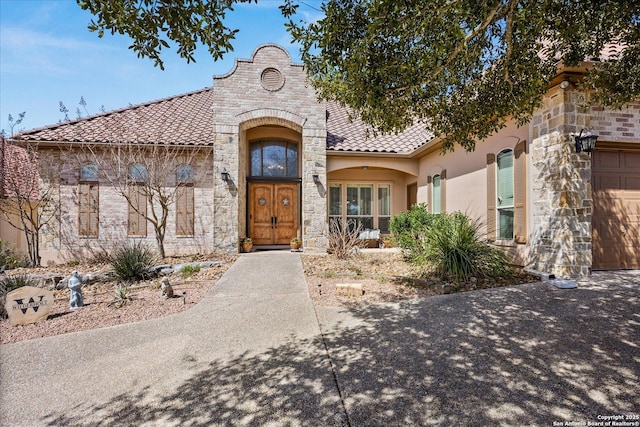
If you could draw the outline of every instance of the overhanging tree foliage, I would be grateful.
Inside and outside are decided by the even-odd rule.
[[[587,58],[599,59],[604,46],[612,41],[626,48],[618,55],[591,67],[582,84],[593,91],[592,101],[619,106],[640,96],[640,3],[627,1],[543,0],[468,0],[400,1],[334,0],[324,4],[325,18],[315,23],[304,25],[292,23],[290,28],[294,38],[302,43],[303,58],[313,85],[317,88],[322,98],[335,100],[354,109],[364,121],[386,132],[398,131],[418,120],[423,121],[437,136],[443,136],[443,149],[453,149],[456,142],[468,150],[473,150],[477,139],[481,140],[501,128],[510,117],[522,124],[527,122],[540,102],[559,66],[575,67]]]
[[[214,59],[221,59],[225,53],[233,50],[232,42],[238,30],[229,28],[223,22],[227,11],[233,11],[233,3],[250,3],[257,0],[199,0],[179,2],[162,0],[77,0],[78,6],[92,13],[96,18],[89,25],[90,31],[96,31],[99,37],[103,37],[105,31],[127,35],[134,40],[129,48],[134,50],[139,57],[146,57],[154,60],[156,66],[164,70],[164,64],[160,57],[161,49],[170,47],[168,40],[178,45],[178,54],[189,62],[195,61],[194,53],[198,45],[206,45]]]
[[[481,140],[503,126],[510,117],[525,124],[540,102],[559,66],[576,66],[587,57],[592,65],[581,84],[592,92],[591,101],[617,107],[640,97],[640,3],[632,1],[562,0],[362,0],[331,0],[322,4],[325,18],[313,23],[293,22],[298,5],[295,0],[282,0],[282,13],[292,19],[288,27],[294,39],[302,45],[302,57],[311,81],[323,99],[334,100],[349,107],[366,122],[383,132],[400,131],[417,120],[423,122],[436,136],[443,136],[443,149],[453,149],[456,143],[468,150],[474,150],[476,140]],[[107,30],[131,36],[134,41],[131,47],[139,56],[152,58],[161,68],[160,50],[169,46],[167,39],[177,44],[179,54],[191,62],[198,43],[204,44],[216,60],[232,49],[232,41],[237,30],[225,27],[223,20],[235,3],[248,3],[252,0],[196,0],[178,4],[156,0],[78,0],[79,5],[97,17],[89,26],[101,36]],[[612,41],[625,48],[618,54],[598,63],[603,47]]]

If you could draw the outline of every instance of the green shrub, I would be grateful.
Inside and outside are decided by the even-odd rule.
[[[438,214],[430,227],[426,228],[424,234],[424,251],[415,259],[419,262],[424,261],[439,277],[461,281],[466,281],[473,277],[510,277],[513,273],[513,267],[504,253],[491,246],[481,237],[480,228],[480,223],[459,212],[449,214]]]
[[[114,298],[110,304],[115,306],[116,308],[120,308],[132,301],[135,298],[131,294],[131,288],[125,285],[119,284],[114,288]]]
[[[109,262],[118,278],[123,281],[134,281],[147,279],[151,276],[150,267],[153,266],[157,259],[153,252],[146,247],[142,242],[136,242],[131,244],[126,245],[115,248],[109,257]]]
[[[24,254],[20,254],[14,247],[7,242],[0,239],[0,268],[6,270],[15,268],[24,267],[28,266],[29,260]]]
[[[200,267],[201,266],[188,264],[189,265],[184,265],[180,270],[182,277],[186,279],[187,278],[200,271]]]
[[[26,286],[36,286],[37,284],[33,279],[26,275],[8,275],[0,278],[0,317],[3,318],[7,317],[7,313],[5,309],[6,295],[10,292],[21,287]]]
[[[436,219],[438,215],[434,214],[428,212],[426,204],[415,204],[410,210],[401,213],[393,217],[390,224],[390,228],[394,236],[398,246],[402,249],[404,256],[411,261],[418,261],[424,251],[424,242],[426,233]]]

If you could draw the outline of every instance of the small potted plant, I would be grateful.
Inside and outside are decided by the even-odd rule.
[[[297,250],[301,248],[302,243],[301,239],[297,237],[293,237],[290,242],[290,246],[292,250],[293,249]]]
[[[241,239],[241,244],[243,253],[244,252],[251,252],[253,244],[252,240],[250,237],[246,237]]]

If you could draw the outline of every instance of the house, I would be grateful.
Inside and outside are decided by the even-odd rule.
[[[258,46],[250,59],[238,59],[230,73],[215,77],[210,88],[21,133],[22,140],[37,143],[42,155],[60,156],[59,202],[62,206],[60,221],[40,238],[43,259],[57,262],[74,256],[75,251],[99,247],[112,240],[141,239],[153,242],[154,234],[140,218],[140,212],[132,209],[96,173],[96,164],[75,164],[67,153],[84,144],[99,148],[125,142],[141,146],[169,146],[198,151],[197,162],[165,168],[168,186],[181,188],[167,221],[166,247],[168,253],[194,253],[213,249],[237,252],[240,237],[251,236],[256,246],[287,244],[292,236],[301,236],[306,251],[324,251],[329,218],[355,218],[366,227],[388,232],[391,217],[418,202],[427,204],[432,212],[463,211],[485,223],[487,239],[508,250],[521,265],[561,277],[587,276],[592,268],[640,268],[640,151],[640,103],[618,111],[579,107],[586,96],[575,83],[585,68],[562,70],[550,85],[543,107],[536,111],[527,127],[512,123],[476,146],[475,152],[440,153],[440,142],[417,124],[398,135],[368,136],[366,125],[349,119],[348,110],[333,103],[320,103],[306,81],[303,65],[293,63],[287,52],[276,44]],[[575,152],[575,135],[588,127],[601,137],[593,154]],[[138,199],[139,209],[150,209],[146,200]]]

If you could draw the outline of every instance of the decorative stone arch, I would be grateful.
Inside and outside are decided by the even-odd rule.
[[[236,116],[240,125],[240,130],[245,130],[261,126],[280,126],[288,128],[302,134],[303,128],[306,121],[306,118],[291,112],[284,110],[272,108],[262,108],[241,113]]]

